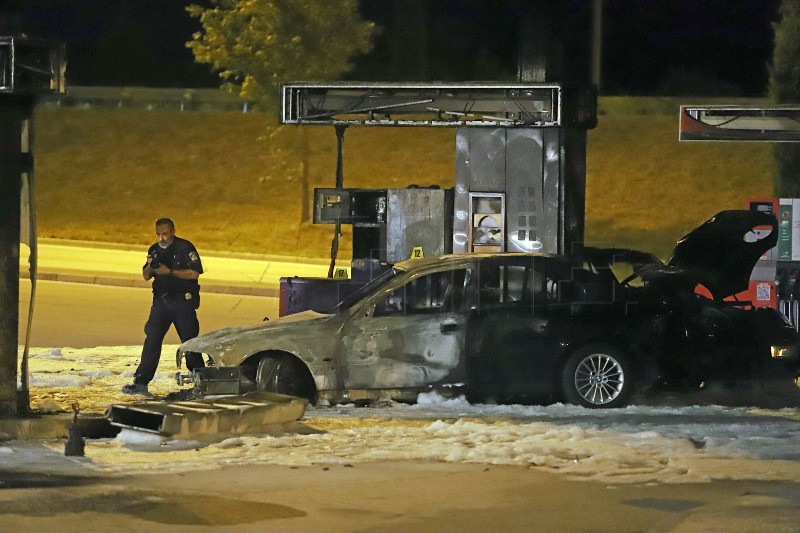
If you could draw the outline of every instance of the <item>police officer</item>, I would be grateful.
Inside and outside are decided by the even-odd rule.
[[[158,241],[149,248],[146,262],[142,271],[144,280],[153,279],[153,299],[149,317],[144,329],[146,336],[142,351],[140,363],[134,374],[134,383],[123,387],[122,393],[149,395],[148,384],[154,377],[160,358],[163,340],[170,326],[173,323],[182,342],[198,336],[199,326],[196,310],[199,306],[199,289],[198,278],[204,272],[198,251],[190,241],[175,236],[174,222],[168,218],[160,218],[155,223],[155,230]],[[187,366],[190,370],[204,366],[201,354],[192,354],[186,360]]]

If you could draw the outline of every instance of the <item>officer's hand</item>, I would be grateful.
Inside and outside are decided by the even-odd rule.
[[[162,275],[166,275],[170,273],[171,272],[170,268],[164,265],[160,265],[154,268],[151,264],[151,268],[155,274]]]
[[[147,259],[147,263],[153,270],[157,269],[160,265],[160,261],[157,250],[153,250],[148,254]]]

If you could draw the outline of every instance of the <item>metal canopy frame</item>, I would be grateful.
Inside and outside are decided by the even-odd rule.
[[[432,126],[449,127],[472,126],[501,127],[558,127],[570,124],[591,128],[596,120],[596,100],[592,91],[567,89],[558,84],[444,83],[393,83],[332,82],[328,83],[290,83],[282,86],[282,105],[281,122],[285,124],[332,124],[378,126]],[[564,99],[576,98],[581,105],[568,107],[576,110],[572,116],[564,116]]]
[[[65,56],[63,44],[54,43],[46,40],[12,36],[0,36],[0,93],[65,93]]]
[[[800,105],[762,106],[746,106],[728,105],[706,106],[686,106],[680,106],[679,141],[757,141],[780,142],[800,142]]]

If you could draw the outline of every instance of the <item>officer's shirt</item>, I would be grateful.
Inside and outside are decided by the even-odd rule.
[[[153,258],[151,266],[159,264],[164,265],[173,270],[181,270],[190,269],[200,274],[204,273],[200,257],[194,245],[189,241],[178,237],[174,237],[172,244],[165,249],[161,248],[157,243],[150,246],[147,254]],[[152,284],[154,294],[180,294],[197,291],[199,288],[198,279],[182,279],[172,275],[156,275]]]

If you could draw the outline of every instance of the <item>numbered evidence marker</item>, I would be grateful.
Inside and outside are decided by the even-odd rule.
[[[423,247],[414,247],[412,251],[411,258],[413,259],[424,258],[424,256]]]
[[[345,268],[336,268],[334,272],[333,278],[336,279],[347,279],[349,278],[347,269]]]

